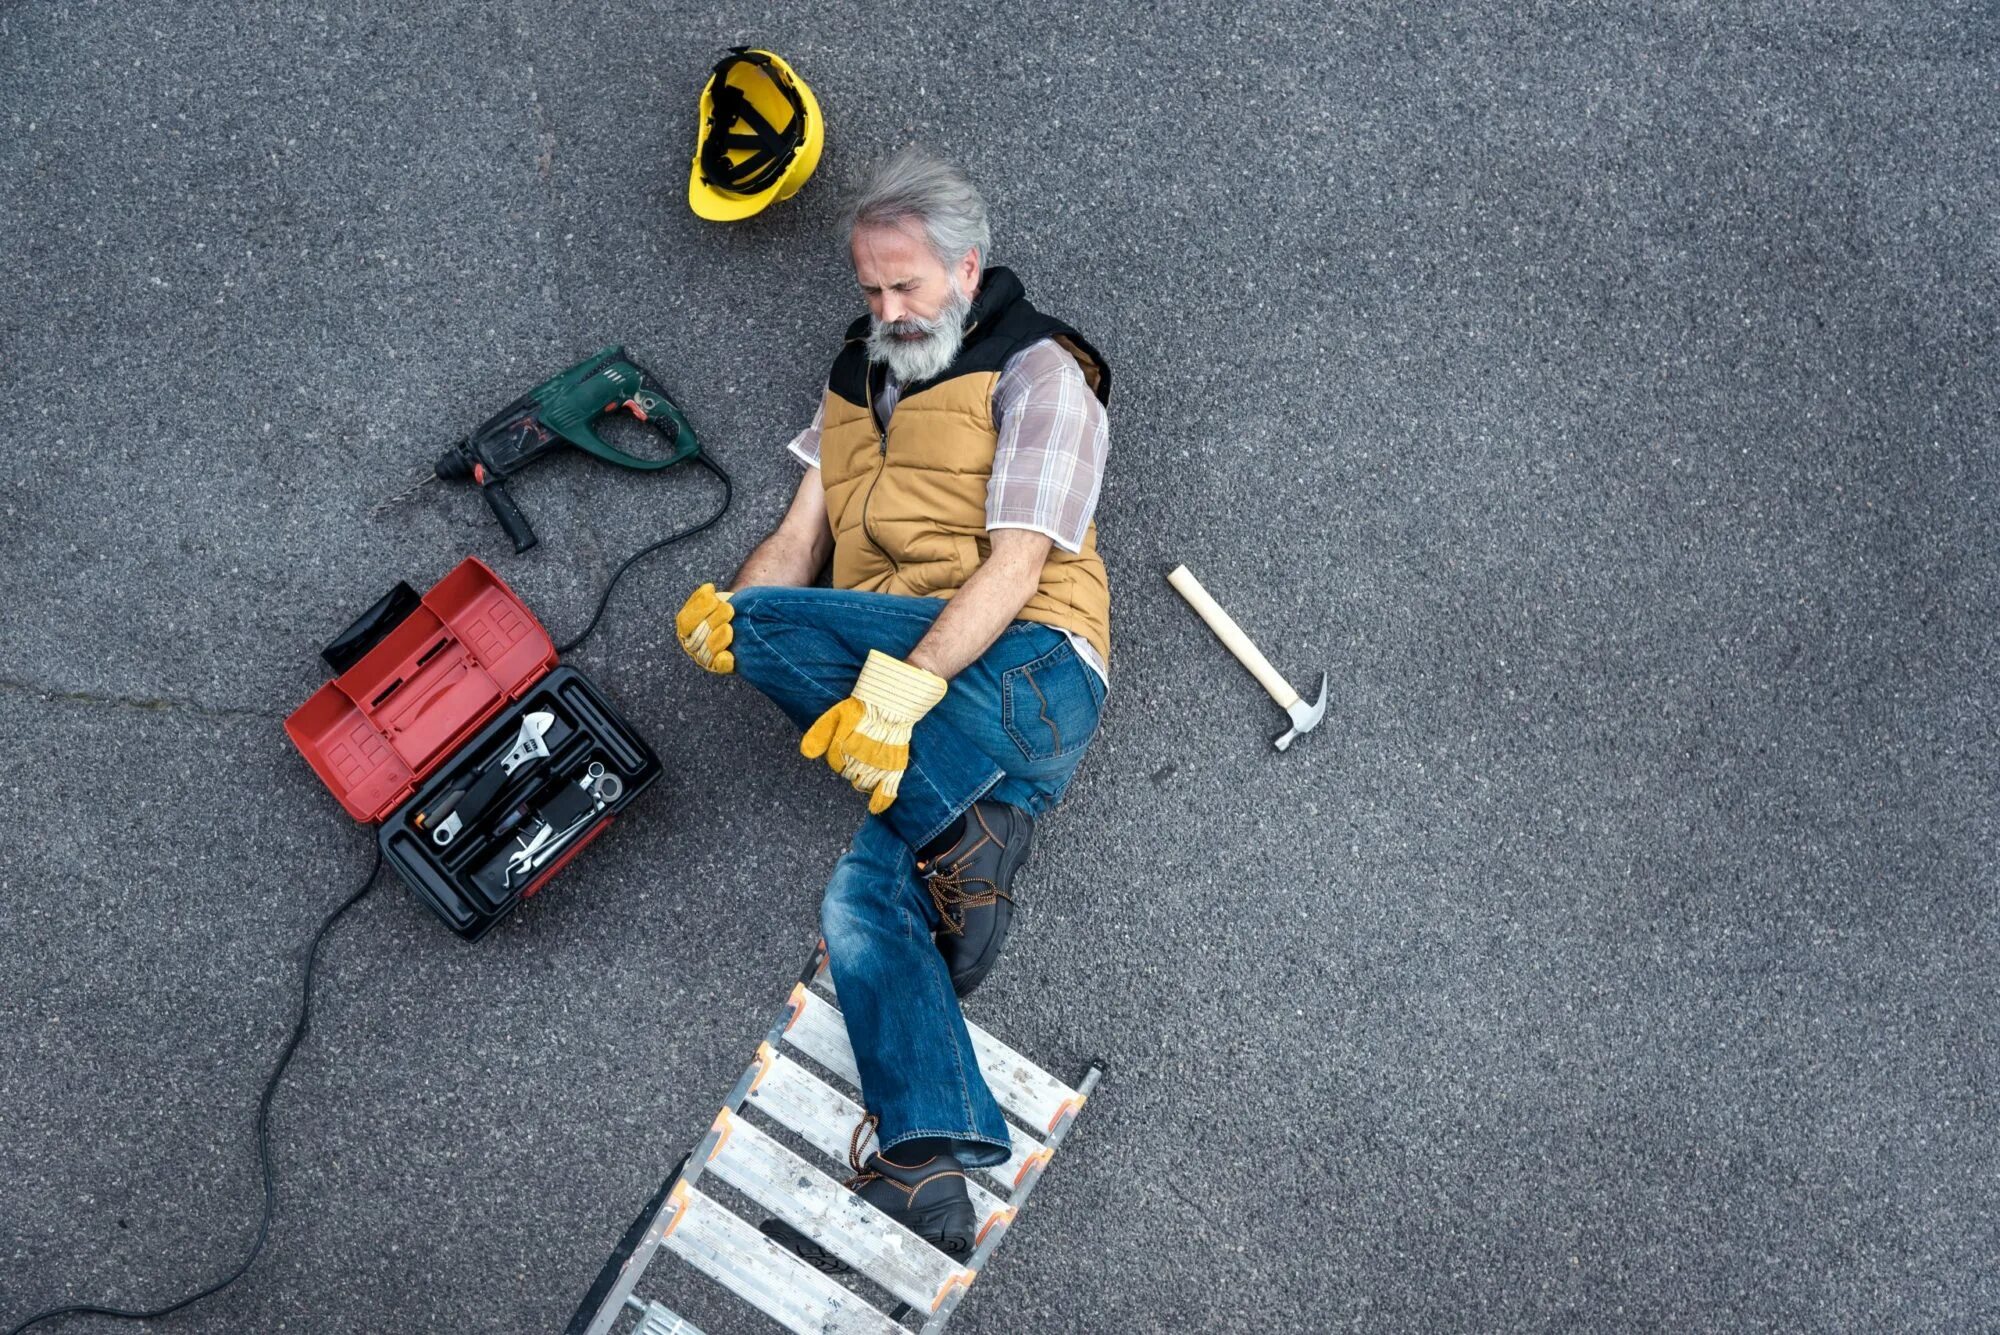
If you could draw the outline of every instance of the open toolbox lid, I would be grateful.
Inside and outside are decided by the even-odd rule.
[[[354,664],[322,688],[286,719],[286,733],[347,811],[359,821],[375,823],[387,816],[473,733],[527,691],[557,663],[553,639],[519,598],[480,559],[468,557],[422,596],[417,605]]]

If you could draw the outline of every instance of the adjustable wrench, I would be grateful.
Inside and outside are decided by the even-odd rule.
[[[531,761],[550,756],[544,737],[555,722],[555,715],[545,710],[525,715],[514,745],[496,762],[490,763],[474,777],[449,792],[429,809],[418,814],[414,823],[421,829],[428,829],[435,845],[448,847],[463,830],[478,821],[508,778]]]

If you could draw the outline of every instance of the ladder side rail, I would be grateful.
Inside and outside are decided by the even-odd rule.
[[[674,1201],[664,1198],[640,1243],[625,1261],[619,1276],[601,1304],[585,1335],[608,1335],[640,1279],[656,1255],[668,1223],[676,1216]],[[675,1180],[692,1188],[712,1156],[721,1132],[713,1124],[696,1149],[683,1159]],[[749,1094],[764,1064],[754,1058],[740,1075],[724,1107],[737,1110]],[[788,998],[767,1031],[766,1044],[774,1046],[798,1014],[793,998]],[[823,949],[817,945],[800,976],[802,982],[811,978],[823,967]]]

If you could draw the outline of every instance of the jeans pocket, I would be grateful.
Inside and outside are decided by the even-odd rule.
[[[1091,672],[1066,640],[1036,659],[1002,673],[1003,727],[1026,759],[1032,762],[1051,760],[1082,749],[1094,734],[1100,700],[1089,678]]]

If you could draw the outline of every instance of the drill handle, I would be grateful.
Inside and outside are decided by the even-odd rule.
[[[636,471],[655,471],[688,459],[700,452],[694,429],[655,376],[625,355],[622,348],[607,350],[616,357],[608,366],[600,367],[590,384],[593,389],[606,378],[626,397],[615,399],[580,419],[567,420],[558,428],[572,443],[603,460]],[[635,456],[603,440],[593,428],[596,420],[621,408],[629,412],[659,436],[664,453],[646,457]]]
[[[537,545],[538,539],[528,519],[511,497],[502,479],[488,472],[481,482],[482,493],[506,534],[514,543],[516,554],[524,553]]]
[[[640,391],[626,406],[640,416],[665,439],[669,453],[659,463],[658,467],[680,462],[698,454],[700,447],[692,425],[667,393],[663,384],[644,366],[631,362],[639,377]]]

